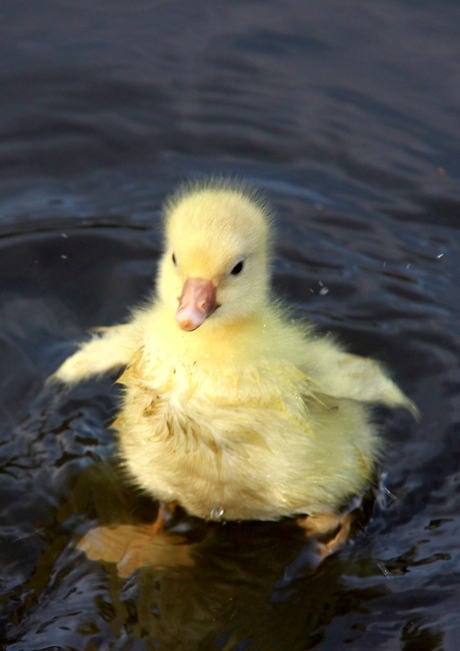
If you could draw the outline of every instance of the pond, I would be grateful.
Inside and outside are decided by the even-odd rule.
[[[414,3],[403,0],[297,2],[293,0],[154,1],[140,0],[3,0],[0,39],[0,481],[2,500],[0,538],[0,642],[6,651],[67,650],[199,650],[253,651],[354,650],[450,651],[458,648],[460,461],[460,49],[460,5],[452,1]],[[119,475],[111,423],[120,397],[111,377],[68,389],[45,381],[93,327],[118,323],[152,290],[161,243],[161,204],[183,178],[207,178],[214,174],[246,178],[266,195],[277,213],[277,257],[273,265],[275,289],[300,317],[335,335],[351,352],[381,360],[422,412],[418,423],[403,411],[378,410],[386,445],[380,486],[369,523],[352,541],[317,565],[302,533],[292,521],[218,524],[184,519],[176,528],[186,527],[193,548],[193,563],[172,567],[143,567],[121,578],[113,563],[92,561],[75,547],[80,537],[97,524],[150,522],[156,514],[156,504],[127,485]]]

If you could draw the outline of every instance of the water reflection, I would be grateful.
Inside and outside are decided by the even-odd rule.
[[[312,648],[324,636],[323,629],[338,612],[345,613],[355,609],[359,604],[385,594],[386,586],[379,584],[347,590],[343,583],[344,561],[339,555],[330,557],[318,564],[318,558],[295,522],[265,523],[261,522],[214,524],[180,516],[174,524],[171,535],[177,539],[186,537],[190,562],[167,568],[162,560],[154,566],[142,567],[125,580],[119,577],[114,563],[93,563],[75,549],[75,530],[82,531],[94,516],[101,523],[125,522],[141,524],[152,519],[157,505],[122,483],[116,464],[101,462],[89,466],[75,478],[68,499],[53,507],[51,521],[39,534],[44,544],[31,576],[16,592],[23,595],[20,605],[9,603],[13,631],[19,639],[21,630],[27,631],[24,639],[7,647],[9,651],[36,649],[41,639],[53,639],[56,643],[84,649],[101,648],[111,640],[135,641],[144,640],[147,648],[177,649],[238,648],[270,649],[278,643],[289,649]],[[86,445],[96,442],[87,440]]]

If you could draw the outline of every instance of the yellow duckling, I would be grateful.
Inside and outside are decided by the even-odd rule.
[[[125,387],[120,414],[115,423],[121,457],[134,482],[162,502],[179,502],[190,514],[211,520],[278,519],[284,516],[336,514],[371,482],[382,445],[367,406],[376,402],[416,409],[376,362],[345,353],[331,338],[318,336],[308,324],[294,323],[270,297],[268,280],[272,230],[270,213],[256,193],[243,186],[220,180],[181,189],[165,207],[165,251],[160,264],[155,298],[136,310],[128,323],[104,329],[64,362],[53,377],[69,384],[121,367],[127,367],[118,381]]]

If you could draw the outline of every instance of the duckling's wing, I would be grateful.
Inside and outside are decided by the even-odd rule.
[[[345,397],[366,402],[381,402],[392,407],[404,407],[417,416],[418,410],[414,403],[408,398],[386,373],[379,361],[345,353],[342,353],[338,363],[341,371],[337,377],[337,387],[338,397]]]
[[[310,336],[304,341],[302,359],[300,366],[301,370],[312,380],[311,389],[336,398],[346,398],[362,402],[377,403],[382,403],[392,407],[400,406],[409,410],[414,416],[418,418],[418,410],[416,406],[398,387],[389,376],[381,363],[375,360],[346,353],[331,337],[314,337]]]
[[[102,375],[116,368],[127,366],[140,344],[140,335],[135,323],[129,323],[106,328],[101,328],[91,340],[82,344],[79,350],[67,359],[49,379],[51,381],[60,381],[67,384],[72,384],[96,375]]]
[[[329,373],[323,373],[322,382],[326,388],[326,393],[337,398],[348,398],[364,402],[382,403],[392,407],[400,406],[406,408],[417,418],[419,413],[416,406],[398,387],[386,373],[379,361],[337,351],[336,364],[332,366]]]

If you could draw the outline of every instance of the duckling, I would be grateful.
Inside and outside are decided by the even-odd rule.
[[[255,190],[229,180],[215,180],[183,186],[166,204],[164,212],[165,239],[154,298],[134,310],[127,323],[103,329],[80,347],[56,372],[52,379],[71,384],[124,367],[118,381],[124,388],[121,409],[115,422],[120,458],[133,482],[163,503],[179,503],[191,514],[207,520],[276,520],[288,516],[299,516],[322,523],[319,528],[329,529],[352,498],[371,484],[382,449],[381,437],[371,419],[369,406],[375,403],[404,407],[416,414],[416,407],[387,375],[378,362],[349,354],[329,336],[319,336],[311,325],[293,321],[286,310],[271,296],[269,267],[272,251],[273,232],[271,211]]]

